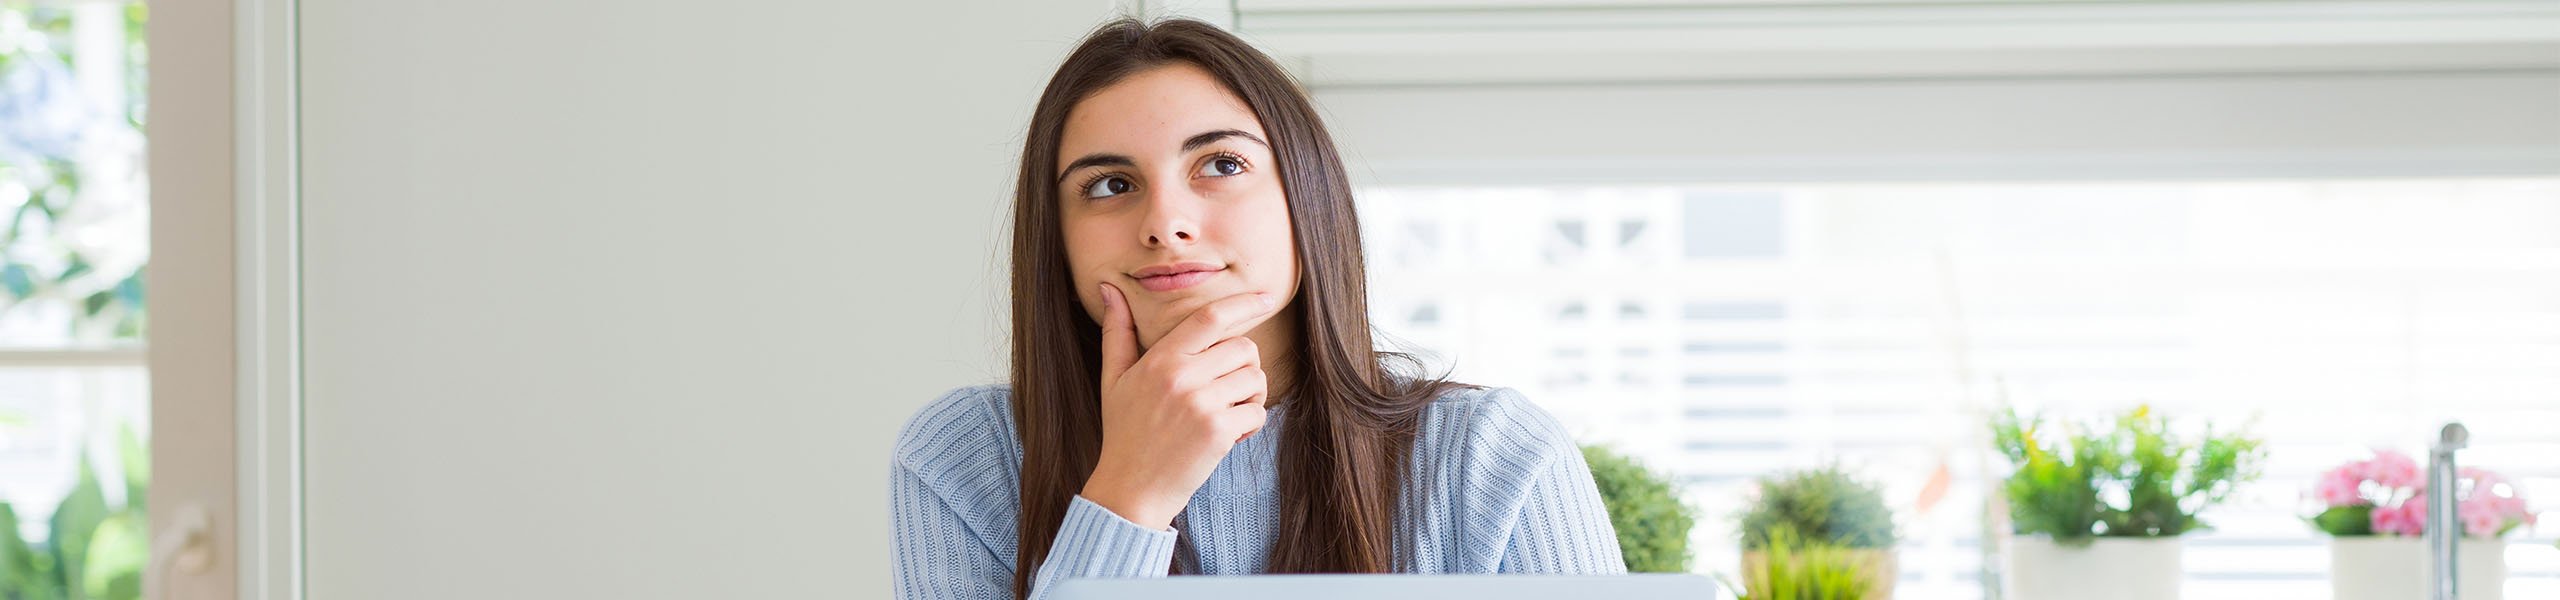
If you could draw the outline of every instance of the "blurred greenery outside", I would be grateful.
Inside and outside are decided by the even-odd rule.
[[[0,0],[0,600],[139,599],[147,555],[145,512],[149,474],[147,409],[110,406],[109,395],[144,404],[140,364],[84,356],[134,357],[146,333],[144,274],[149,252],[143,142],[147,11],[140,2],[35,2]]]
[[[0,334],[7,346],[99,346],[140,343],[145,323],[143,276],[147,251],[147,212],[139,186],[144,108],[144,8],[139,2],[119,6],[123,23],[121,55],[103,58],[123,62],[119,94],[98,94],[84,89],[82,56],[78,56],[74,14],[83,6],[0,2]],[[123,96],[109,108],[98,96]]]

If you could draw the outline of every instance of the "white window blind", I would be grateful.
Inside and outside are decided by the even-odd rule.
[[[2206,518],[2217,530],[2187,537],[2187,598],[2321,597],[2327,593],[2326,541],[2299,518],[2310,511],[2302,496],[2316,472],[2380,446],[2414,450],[2444,420],[2464,420],[2479,441],[2465,461],[2514,476],[2539,509],[2560,497],[2560,179],[2433,179],[2423,180],[1713,185],[1618,187],[1380,187],[1362,193],[1375,318],[1385,333],[1470,382],[1516,387],[1563,419],[1584,442],[1610,444],[1676,477],[1701,518],[1693,541],[1699,571],[1731,571],[1738,558],[1731,522],[1754,476],[1836,459],[1884,485],[1903,529],[1901,598],[1982,598],[1982,498],[2001,468],[1988,453],[1983,412],[2003,401],[2058,416],[2090,419],[2147,403],[2189,427],[2250,423],[2272,451],[2265,477]],[[2547,531],[2511,537],[2509,597],[2560,597],[2560,553]],[[1929,512],[1914,511],[1918,489],[1942,463],[1954,475],[1953,491]]]

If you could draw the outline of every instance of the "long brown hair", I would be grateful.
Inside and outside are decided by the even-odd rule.
[[[1417,363],[1401,353],[1375,351],[1366,303],[1365,270],[1347,172],[1307,95],[1276,63],[1243,41],[1206,23],[1178,19],[1149,24],[1123,18],[1097,28],[1065,60],[1044,89],[1030,121],[1015,194],[1011,282],[1013,298],[1012,409],[1024,450],[1019,485],[1021,506],[1014,588],[1026,598],[1071,502],[1096,467],[1101,443],[1099,327],[1077,304],[1059,220],[1060,191],[1054,175],[1068,113],[1080,100],[1137,72],[1178,62],[1204,68],[1247,105],[1267,130],[1292,223],[1301,282],[1291,310],[1273,318],[1297,318],[1300,335],[1278,449],[1278,530],[1265,572],[1386,572],[1398,569],[1393,530],[1417,419],[1433,398],[1454,383],[1401,372]]]

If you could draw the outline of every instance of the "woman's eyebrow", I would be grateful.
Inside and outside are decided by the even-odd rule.
[[[1189,137],[1183,142],[1180,152],[1189,153],[1199,148],[1229,137],[1239,137],[1269,148],[1269,144],[1257,136],[1239,129],[1224,129],[1206,132]],[[1062,182],[1076,170],[1092,166],[1110,166],[1135,167],[1134,160],[1124,155],[1096,153],[1084,156],[1073,161],[1060,171],[1058,180]]]
[[[1222,129],[1198,134],[1190,137],[1181,145],[1181,152],[1188,153],[1201,147],[1229,137],[1240,137],[1269,148],[1269,144],[1258,137],[1246,132],[1235,129]]]
[[[1075,160],[1061,170],[1058,179],[1061,183],[1076,170],[1091,166],[1112,166],[1131,167],[1135,166],[1134,160],[1124,155],[1108,154],[1090,154]]]

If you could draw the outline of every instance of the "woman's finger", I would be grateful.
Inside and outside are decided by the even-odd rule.
[[[1222,298],[1198,308],[1149,348],[1149,352],[1171,351],[1186,354],[1197,354],[1225,339],[1241,336],[1276,313],[1280,301],[1263,292],[1246,292]]]
[[[1268,395],[1267,374],[1258,366],[1247,365],[1222,375],[1201,388],[1200,397],[1204,410],[1247,405],[1259,406]]]
[[[1185,363],[1182,367],[1182,380],[1206,382],[1226,376],[1242,368],[1259,366],[1261,357],[1257,344],[1248,338],[1234,337],[1221,342],[1198,354],[1179,358]]]
[[[1139,357],[1133,318],[1125,298],[1116,287],[1108,283],[1100,283],[1098,292],[1103,302],[1103,318],[1100,324],[1101,342],[1101,380],[1107,385],[1132,366]]]

